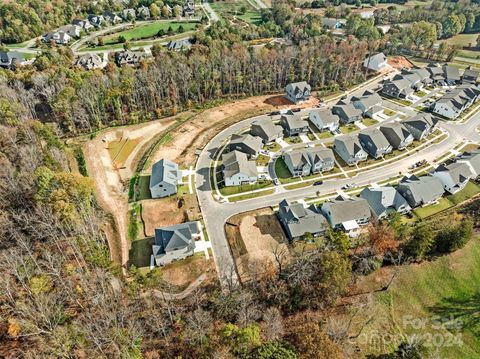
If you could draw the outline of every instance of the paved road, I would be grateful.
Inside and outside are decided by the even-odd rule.
[[[396,161],[388,162],[383,166],[364,171],[352,178],[325,180],[323,185],[306,187],[288,191],[278,191],[271,195],[233,203],[220,203],[214,197],[209,179],[210,173],[210,167],[216,153],[223,145],[225,140],[234,133],[248,127],[251,122],[259,118],[268,116],[260,116],[236,124],[218,134],[203,150],[197,162],[196,171],[197,190],[199,202],[210,240],[220,280],[223,287],[227,288],[238,283],[238,277],[235,271],[235,264],[224,231],[225,224],[231,216],[263,207],[277,205],[282,199],[295,200],[324,195],[340,190],[346,184],[354,182],[359,186],[363,186],[407,173],[410,166],[418,161],[425,160],[432,162],[445,154],[456,146],[467,141],[480,142],[480,136],[476,131],[480,123],[480,113],[476,113],[468,122],[461,124],[456,124],[441,122],[440,127],[449,133],[448,138],[440,143],[430,146],[427,151],[419,151]],[[362,92],[367,88],[372,88],[379,85],[375,83],[361,88],[356,92]],[[408,110],[404,107],[396,106],[405,113],[416,112]]]

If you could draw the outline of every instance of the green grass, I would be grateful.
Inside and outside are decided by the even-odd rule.
[[[290,137],[286,137],[285,136],[284,141],[291,145],[294,144],[298,144],[303,142],[299,136],[292,136]]]
[[[321,133],[317,135],[319,139],[325,139],[333,137],[333,135],[328,131],[325,131],[321,132]]]
[[[270,160],[270,157],[268,156],[262,155],[258,155],[258,157],[256,159],[256,165],[259,166],[267,166]]]
[[[277,176],[280,180],[293,177],[289,170],[285,163],[284,159],[282,157],[278,157],[275,163],[275,172]]]
[[[472,182],[469,182],[465,187],[465,188],[458,192],[453,195],[446,196],[448,200],[455,205],[456,205],[465,201],[480,193],[480,187]]]
[[[364,118],[362,121],[363,124],[368,127],[371,126],[372,126],[379,123],[377,120],[370,118]]]
[[[418,91],[413,94],[419,97],[423,97],[427,94],[426,93],[422,91]]]
[[[263,149],[273,152],[277,152],[282,148],[281,145],[275,142],[272,143],[267,145],[264,145]]]
[[[224,187],[219,189],[220,193],[225,196],[237,194],[251,191],[269,187],[273,186],[273,184],[269,181],[258,181],[257,183],[249,185],[232,186]]]
[[[466,47],[468,47],[471,45],[475,46],[476,44],[476,40],[479,34],[478,33],[474,33],[472,34],[459,34],[450,38],[444,40],[440,40],[440,42],[446,42],[451,45],[458,45]]]
[[[479,319],[480,303],[479,293],[480,271],[480,240],[475,236],[464,248],[450,255],[441,257],[436,260],[418,265],[400,266],[399,273],[388,291],[380,292],[374,295],[372,306],[366,310],[370,313],[376,313],[371,323],[363,331],[367,338],[371,335],[382,333],[415,335],[422,336],[428,333],[445,338],[450,334],[445,328],[435,328],[432,322],[435,318],[447,320],[453,318],[460,324],[458,329],[449,329],[451,334],[461,334],[462,345],[442,345],[438,347],[439,351],[433,357],[474,359],[480,357],[480,323]],[[409,319],[423,320],[427,324],[416,328],[409,324]],[[375,350],[373,345],[364,344],[361,357]],[[434,351],[437,347],[433,346],[429,350]]]
[[[350,125],[345,125],[340,127],[340,129],[341,133],[346,134],[350,133],[351,132],[359,130],[359,128],[354,124],[348,124]]]
[[[447,209],[453,206],[453,203],[451,202],[446,198],[440,198],[437,204],[425,206],[425,207],[418,208],[413,211],[415,215],[421,219],[424,219],[438,213]]]
[[[145,175],[147,176],[141,176],[139,177],[137,187],[135,200],[139,201],[152,198],[151,195],[149,185],[150,187],[150,175]]]
[[[239,0],[235,1],[216,1],[210,2],[212,9],[216,12],[219,17],[224,18],[231,18],[235,17],[249,23],[253,24],[258,25],[262,23],[261,15],[259,11],[254,8],[248,1],[244,0]],[[241,11],[242,7],[245,7],[246,11],[242,15]]]
[[[396,112],[392,110],[388,109],[384,109],[383,112],[386,116],[392,116],[396,115]]]
[[[128,238],[133,241],[134,240],[138,237],[140,230],[142,226],[141,217],[141,211],[142,209],[141,204],[134,204],[130,210],[129,211],[128,232]]]
[[[249,193],[237,196],[231,197],[229,198],[229,202],[233,202],[250,199],[268,195],[275,193],[275,191],[274,189],[270,189],[270,190],[261,191],[253,193]]]
[[[175,34],[181,25],[185,31],[195,30],[198,23],[196,22],[178,22],[174,21],[168,22],[162,21],[138,26],[128,30],[123,31],[110,35],[104,37],[103,40],[105,45],[115,44],[120,42],[118,37],[122,36],[128,41],[141,40],[151,38],[157,36],[158,32],[162,29],[166,34],[170,26]]]
[[[134,265],[138,268],[144,267],[148,267],[150,264],[150,257],[152,253],[152,246],[154,242],[154,237],[147,237],[149,238],[140,239],[132,241],[131,246],[129,253],[129,265]]]
[[[140,138],[130,140],[127,138],[119,141],[113,141],[108,143],[108,151],[112,160],[114,167],[118,168],[123,166],[128,158],[136,147],[140,141]]]
[[[315,181],[305,181],[307,182],[302,182],[296,183],[289,185],[285,186],[285,189],[290,190],[307,187],[312,185]]]

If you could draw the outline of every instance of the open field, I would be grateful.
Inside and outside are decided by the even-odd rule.
[[[182,27],[184,31],[194,30],[198,24],[198,22],[188,22],[166,21],[161,21],[147,24],[143,24],[135,27],[131,29],[126,30],[110,35],[103,37],[103,41],[105,45],[119,43],[119,37],[123,37],[127,41],[131,41],[147,39],[154,37],[158,35],[159,31],[164,31],[166,35],[169,31],[170,28],[172,33],[177,33],[179,28]]]
[[[143,206],[142,213],[142,219],[145,225],[145,232],[146,236],[153,236],[155,228],[173,225],[181,223],[188,219],[188,210],[180,200],[174,196],[166,198],[149,200],[141,202]]]
[[[288,255],[287,239],[279,222],[274,212],[270,208],[265,208],[257,211],[247,212],[230,218],[225,227],[228,240],[242,280],[248,279],[252,273],[260,271],[260,273],[274,265],[275,258],[274,253],[278,253],[283,252]]]
[[[465,358],[474,359],[480,356],[479,297],[480,265],[480,242],[478,234],[462,249],[450,255],[441,257],[431,262],[401,266],[398,275],[389,289],[373,294],[372,302],[363,309],[362,318],[357,324],[362,325],[370,315],[372,320],[363,329],[363,335],[367,338],[374,335],[388,334],[396,337],[418,335],[431,344],[430,350],[440,349],[437,358]],[[359,291],[369,290],[380,288],[391,276],[392,269],[388,267],[362,279],[358,286]],[[393,344],[382,345],[381,341],[374,344],[359,340],[358,344],[362,355],[387,352],[393,349]],[[443,326],[433,326],[438,323],[450,320],[450,324],[459,324],[448,329]],[[412,326],[412,320],[422,321],[426,326]],[[461,343],[451,340],[454,335],[459,335]],[[432,345],[437,342],[441,345]]]
[[[253,7],[248,1],[244,0],[239,0],[235,1],[231,0],[227,0],[223,1],[215,1],[210,3],[213,10],[222,18],[226,18],[235,17],[244,21],[257,25],[261,23],[262,21],[260,12]],[[242,14],[242,9],[246,10]]]
[[[112,141],[108,143],[108,151],[112,161],[114,168],[119,168],[123,167],[126,161],[140,141],[141,139],[139,138],[131,140],[128,137],[123,139]]]
[[[468,47],[477,45],[476,44],[476,40],[479,34],[477,33],[474,33],[470,34],[459,34],[447,39],[441,40],[439,41],[441,42],[445,42],[451,45],[459,45],[463,47]]]

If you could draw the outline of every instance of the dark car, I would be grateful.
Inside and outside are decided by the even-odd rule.
[[[280,115],[280,111],[274,111],[270,113],[270,116]]]
[[[318,186],[323,184],[323,181],[319,180],[321,181],[317,181],[313,183],[313,186]]]
[[[296,108],[291,110],[293,111],[291,112],[300,112],[301,110],[301,108]]]

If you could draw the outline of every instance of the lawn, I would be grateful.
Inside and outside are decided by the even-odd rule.
[[[347,134],[351,132],[359,130],[359,128],[354,124],[348,124],[350,125],[345,125],[340,127],[340,131],[344,134]]]
[[[455,205],[456,205],[465,201],[480,193],[480,187],[472,182],[469,182],[466,186],[465,188],[453,195],[446,196],[448,200]]]
[[[419,97],[423,97],[427,94],[426,93],[422,91],[418,91],[413,94]]]
[[[220,193],[225,196],[237,194],[250,191],[257,190],[263,188],[271,187],[272,183],[269,181],[259,181],[257,182],[258,183],[246,185],[248,184],[237,186],[232,186],[224,187],[219,189]]]
[[[282,148],[281,145],[275,142],[272,143],[267,145],[264,145],[263,149],[267,150],[271,152],[277,152]]]
[[[137,186],[136,191],[136,195],[135,200],[139,201],[147,199],[151,199],[150,187],[150,181],[151,175],[146,175],[148,176],[141,176],[139,177]]]
[[[439,41],[442,42],[446,42],[451,45],[459,45],[463,47],[470,47],[470,44],[471,45],[475,46],[476,42],[476,40],[479,34],[478,33],[475,33],[471,34],[459,34],[450,38],[443,40]]]
[[[294,144],[298,144],[303,142],[299,136],[292,136],[290,137],[286,137],[285,136],[284,141],[291,145]]]
[[[392,116],[396,115],[396,112],[392,110],[388,109],[384,109],[383,112],[386,116]]]
[[[258,157],[256,159],[256,165],[259,166],[267,166],[270,160],[270,157],[268,156],[262,155],[258,155]]]
[[[133,240],[137,239],[139,235],[143,237],[143,225],[141,219],[141,214],[142,208],[141,204],[139,204],[135,203],[135,205],[134,203],[129,211],[128,234],[128,238],[133,241]]]
[[[318,133],[318,138],[320,139],[324,139],[333,137],[333,135],[328,131],[324,131],[319,134]]]
[[[430,352],[440,350],[431,357],[442,358],[467,358],[472,359],[480,357],[480,325],[479,315],[480,301],[478,284],[480,280],[480,240],[475,236],[464,248],[450,255],[441,257],[433,261],[405,266],[401,266],[399,273],[388,291],[383,291],[374,295],[372,305],[364,310],[374,314],[370,323],[363,330],[364,335],[363,339],[381,335],[381,333],[395,337],[401,334],[426,339],[430,336]],[[362,357],[375,351],[374,346],[369,342],[363,341],[361,349]],[[448,328],[438,323],[444,323],[449,320],[458,326]],[[367,278],[368,283],[378,286],[375,281],[377,274]],[[452,336],[459,335],[461,339],[461,344],[452,340]],[[411,325],[413,319],[423,324],[417,326]]]
[[[260,192],[249,193],[237,196],[231,197],[229,198],[229,202],[233,202],[250,199],[258,197],[263,196],[269,195],[275,193],[275,190],[273,189],[269,189],[271,190],[259,191]]]
[[[140,142],[141,138],[130,140],[127,138],[120,140],[116,141],[112,141],[108,143],[108,147],[107,149],[111,158],[114,168],[121,168],[125,163],[128,158],[139,142]]]
[[[449,208],[453,206],[452,202],[451,202],[446,198],[440,198],[437,204],[429,205],[422,207],[418,208],[413,211],[415,215],[421,219],[424,219],[440,212]]]
[[[186,31],[194,30],[198,24],[197,22],[187,22],[165,21],[161,21],[163,22],[158,22],[141,25],[128,30],[123,31],[110,35],[104,37],[103,40],[105,45],[120,43],[119,38],[120,36],[124,37],[126,41],[132,41],[152,38],[158,35],[159,31],[163,30],[166,35],[170,27],[173,33],[177,33],[180,26]]]
[[[364,118],[362,121],[363,124],[368,127],[371,126],[372,126],[378,123],[378,121],[374,119],[370,118]]]
[[[148,267],[150,264],[150,257],[152,253],[152,246],[154,242],[154,237],[149,237],[132,241],[131,246],[129,253],[129,265],[134,265],[138,268],[144,267]]]
[[[262,23],[261,15],[259,11],[254,8],[248,1],[244,0],[231,1],[227,0],[228,1],[216,1],[210,2],[210,5],[215,12],[222,18],[231,18],[235,17],[244,21],[250,23],[257,25]]]
[[[283,158],[280,157],[276,159],[275,166],[275,172],[278,178],[283,179],[290,178],[293,176],[292,175],[287,167]]]

